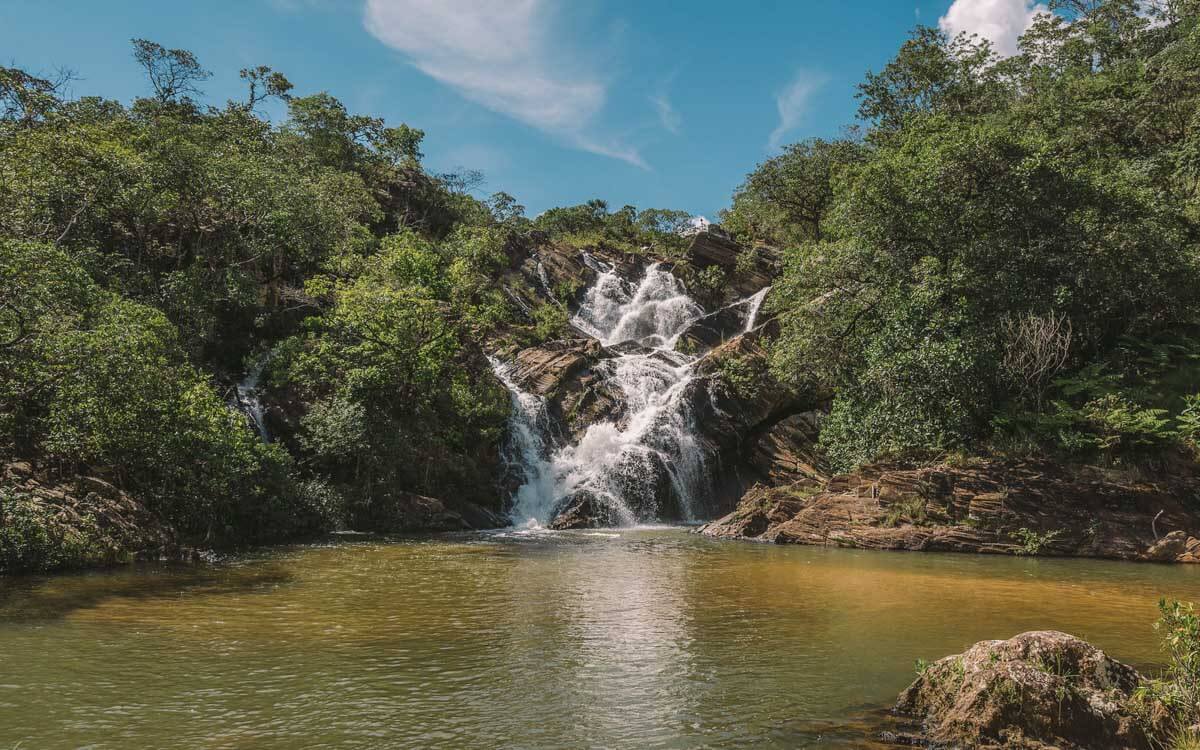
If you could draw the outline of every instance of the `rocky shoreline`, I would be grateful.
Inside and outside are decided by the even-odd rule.
[[[979,460],[966,466],[941,465],[917,468],[881,464],[823,480],[812,478],[773,487],[757,486],[747,493],[733,512],[700,528],[698,533],[717,538],[869,549],[1090,557],[1137,561],[1200,563],[1200,482],[1194,477],[1172,477],[1150,481],[1092,467],[1070,467],[1035,461],[1008,462]]]

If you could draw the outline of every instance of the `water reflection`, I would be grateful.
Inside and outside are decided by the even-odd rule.
[[[957,651],[976,640],[1053,627],[1088,637],[1120,658],[1145,666],[1159,661],[1151,625],[1159,595],[1200,599],[1200,570],[1082,561],[881,553],[714,543],[670,529],[599,534],[574,533],[363,541],[277,550],[207,568],[147,568],[100,574],[5,581],[0,596],[0,747],[288,748],[297,746],[352,747],[867,747],[885,707],[912,677],[912,662]]]

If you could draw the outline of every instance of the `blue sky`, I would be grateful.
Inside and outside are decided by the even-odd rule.
[[[193,51],[214,75],[204,86],[208,102],[244,97],[238,69],[263,63],[287,74],[299,94],[329,91],[354,110],[425,129],[425,165],[435,172],[477,168],[485,174],[484,194],[500,189],[512,193],[534,214],[549,207],[602,198],[614,205],[679,208],[711,217],[725,205],[745,174],[782,144],[814,136],[834,136],[855,119],[855,87],[867,70],[884,66],[917,22],[986,34],[1005,49],[1040,7],[1028,0],[749,0],[738,3],[695,0],[216,0],[208,2],[3,0],[0,6],[0,61],[43,74],[62,66],[78,72],[74,95],[101,94],[126,101],[148,90],[130,54],[129,39],[137,36]]]

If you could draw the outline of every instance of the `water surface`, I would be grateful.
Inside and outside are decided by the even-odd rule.
[[[1087,638],[1118,658],[1148,668],[1160,661],[1152,627],[1159,595],[1200,600],[1200,569],[1080,560],[1036,560],[981,556],[890,553],[714,542],[672,528],[535,535],[505,534],[388,541],[348,539],[324,545],[274,549],[204,567],[146,567],[79,575],[0,580],[0,748],[519,748],[868,747],[885,708],[912,678],[914,660],[951,654],[982,638],[1005,638],[1027,629],[1056,628]]]

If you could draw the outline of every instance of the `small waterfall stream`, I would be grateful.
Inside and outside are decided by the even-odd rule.
[[[236,385],[237,406],[249,417],[255,430],[265,444],[271,441],[265,418],[265,411],[259,395],[259,385],[267,358],[264,356],[257,360],[247,373],[244,379]]]
[[[609,346],[621,345],[619,355],[599,362],[594,370],[601,380],[620,391],[624,408],[620,419],[591,424],[576,444],[552,446],[547,431],[546,403],[538,396],[523,392],[513,378],[513,367],[492,359],[492,367],[511,393],[509,462],[520,468],[524,481],[514,495],[510,516],[515,524],[538,528],[549,523],[567,500],[584,492],[620,526],[657,520],[663,502],[670,502],[685,520],[694,520],[697,507],[709,485],[708,471],[696,435],[696,425],[684,396],[697,358],[674,350],[678,339],[706,311],[687,295],[680,281],[658,263],[648,266],[637,283],[624,279],[610,266],[586,254],[584,261],[598,273],[571,322],[579,330]],[[752,326],[764,291],[751,300],[746,324]]]
[[[743,329],[743,333],[748,333],[752,331],[757,324],[757,318],[763,303],[767,295],[772,288],[768,285],[746,300],[749,307],[745,324]]]

